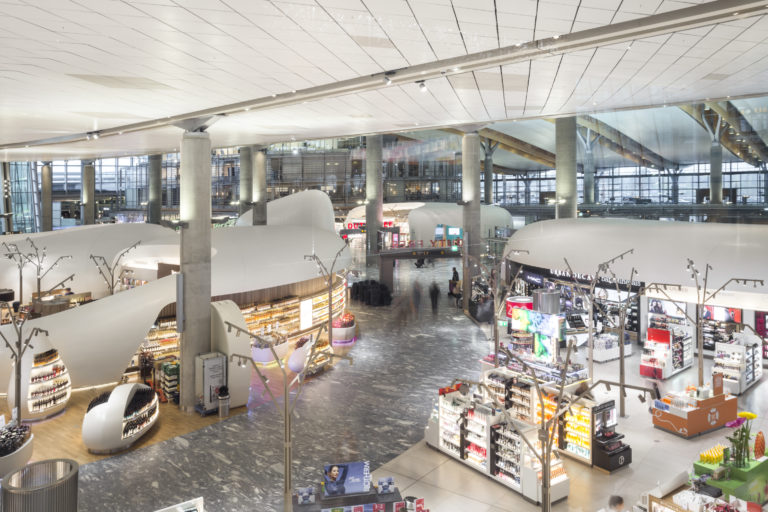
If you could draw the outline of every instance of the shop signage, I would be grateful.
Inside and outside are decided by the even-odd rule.
[[[507,327],[508,325],[508,321],[504,320],[498,320],[497,322],[499,327]]]

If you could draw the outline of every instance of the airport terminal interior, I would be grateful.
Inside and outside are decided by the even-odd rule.
[[[768,86],[768,3],[742,0],[0,0],[0,496],[0,510],[54,512],[412,512],[753,512],[768,509],[768,377]]]

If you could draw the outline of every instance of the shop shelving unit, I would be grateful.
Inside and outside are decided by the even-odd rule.
[[[33,365],[30,371],[26,405],[27,411],[25,417],[29,419],[41,419],[52,415],[63,409],[71,396],[71,384],[68,372],[57,351],[53,349],[43,353],[35,355]]]
[[[464,396],[456,390],[440,396],[438,400],[437,414],[429,419],[427,442],[441,451],[505,485],[538,504],[541,499],[541,467],[536,456],[522,439],[506,422],[503,413],[482,399]],[[556,454],[552,454],[551,473],[551,500],[556,501],[568,496],[569,480],[562,462]],[[533,446],[538,446],[537,430],[532,426],[517,422],[514,427],[524,435]],[[437,429],[436,435],[431,435],[430,429]],[[493,393],[500,392],[496,388]]]
[[[605,333],[594,337],[593,342],[593,361],[600,363],[615,360],[620,358],[619,335],[611,333]],[[627,340],[624,347],[624,357],[628,357],[632,355],[632,345],[631,341]]]
[[[713,372],[722,373],[723,377],[725,390],[731,394],[740,395],[760,380],[763,371],[761,357],[761,344],[756,342],[746,346],[739,344],[717,343],[715,347],[715,354]]]
[[[741,331],[742,327],[740,323],[726,322],[711,320],[703,320],[701,322],[702,328],[703,344],[704,350],[715,350],[716,343],[728,343],[732,341],[732,334]]]
[[[531,426],[537,426],[540,418],[540,404],[532,380],[522,379],[513,372],[502,367],[484,372],[483,381],[491,391],[485,393],[484,399],[491,402],[493,396],[504,404],[508,413],[513,419],[526,423]],[[579,403],[572,406],[573,415],[570,411],[563,416],[563,430],[555,432],[555,445],[560,453],[567,455],[587,464],[592,464],[592,418],[591,407],[595,404],[588,400],[582,399]],[[555,410],[555,401],[550,396],[544,395],[544,404],[547,419]]]
[[[666,379],[692,366],[693,362],[693,350],[691,337],[685,331],[674,331],[649,327],[647,331],[647,339],[644,346],[640,367],[640,375],[658,379]]]

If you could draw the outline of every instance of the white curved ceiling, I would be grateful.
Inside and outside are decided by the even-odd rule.
[[[0,3],[0,29],[3,33],[3,53],[0,68],[0,143],[7,143],[84,132],[278,94],[338,81],[641,18],[696,5],[698,1],[656,0],[517,0],[511,3],[480,0],[16,0]],[[427,94],[411,83],[283,107],[228,116],[210,128],[214,147],[412,129],[417,126],[438,126],[679,102],[694,99],[763,94],[768,73],[766,16],[736,17],[731,21],[643,39],[427,80]],[[3,161],[173,151],[182,133],[174,128],[162,128],[143,134],[117,136],[67,145],[12,149],[0,154]]]

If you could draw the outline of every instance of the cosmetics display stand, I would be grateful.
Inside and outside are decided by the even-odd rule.
[[[403,501],[399,490],[395,487],[394,492],[383,494],[379,494],[373,489],[366,493],[357,494],[338,497],[324,497],[321,494],[315,503],[305,504],[298,504],[298,500],[296,495],[293,496],[292,501],[294,512],[320,512],[329,510],[352,511],[356,510],[367,511],[374,510],[373,505],[383,505],[383,508],[378,509],[384,512],[394,512],[394,504]]]
[[[675,434],[685,438],[690,438],[722,427],[737,416],[737,397],[723,392],[723,374],[714,374],[712,388],[707,387],[695,388],[689,391],[677,393],[670,393],[660,400],[655,400],[652,408],[653,422],[655,427]]]
[[[594,337],[593,342],[593,360],[599,363],[620,359],[619,335],[611,333],[604,333]],[[624,346],[624,358],[628,357],[632,355],[632,342],[626,339]]]
[[[538,446],[537,429],[521,422],[514,422],[515,429],[511,429],[504,414],[487,401],[487,397],[470,397],[449,389],[439,395],[437,409],[430,419],[424,436],[428,444],[523,495],[530,500],[539,503],[541,499],[541,467],[537,457],[515,431],[521,432],[533,446]],[[562,462],[553,452],[551,463],[551,498],[553,502],[566,497],[569,491],[569,480]]]
[[[763,371],[761,357],[761,340],[755,336],[753,341],[745,341],[746,345],[733,343],[716,343],[714,360],[713,373],[723,373],[725,390],[731,394],[740,395],[755,384],[760,381]]]
[[[647,339],[644,345],[640,366],[640,375],[656,379],[664,380],[692,366],[693,362],[692,338],[683,330],[676,329],[672,330],[652,328],[648,327],[647,332]]]

